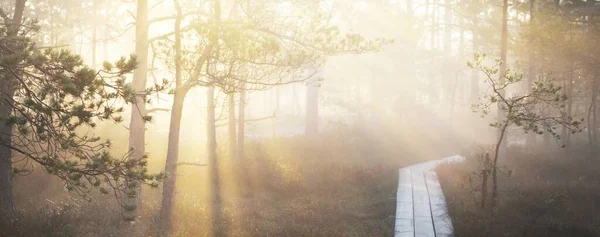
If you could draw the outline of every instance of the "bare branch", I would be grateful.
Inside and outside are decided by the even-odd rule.
[[[148,114],[155,112],[169,112],[170,110],[171,109],[163,108],[151,108],[153,109],[148,109],[147,111],[147,115]]]
[[[154,23],[157,23],[162,21],[175,20],[176,18],[176,16],[166,16],[164,17],[160,17],[152,19],[149,20],[148,24],[151,25]],[[200,11],[192,11],[182,14],[182,17],[184,17],[192,15],[199,15],[208,16],[208,15]]]
[[[178,162],[174,165],[179,166],[185,165],[196,166],[209,166],[205,163],[201,163],[191,162]]]

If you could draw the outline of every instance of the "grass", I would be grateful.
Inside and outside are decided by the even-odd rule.
[[[446,139],[440,138],[432,132],[406,129],[398,130],[383,127],[379,129],[344,125],[310,138],[302,136],[252,141],[247,142],[245,157],[242,162],[231,160],[224,151],[219,150],[219,186],[211,186],[207,167],[180,167],[178,175],[172,236],[393,236],[393,231],[398,168],[428,159],[437,159],[443,155]],[[161,189],[144,188],[140,216],[135,223],[123,222],[117,203],[111,195],[92,194],[94,201],[88,202],[65,190],[61,181],[47,174],[37,167],[33,173],[25,177],[15,176],[13,184],[18,218],[10,227],[0,228],[0,236],[163,236],[165,231],[158,229],[161,194]],[[185,146],[180,151],[181,160],[202,156],[194,146]],[[151,162],[150,169],[161,170],[163,160],[155,158]],[[159,146],[149,145],[151,157],[160,157],[161,151],[153,151]],[[216,189],[219,193],[220,205],[215,205],[211,200]],[[422,149],[424,145],[438,149]],[[220,218],[214,218],[215,211],[220,214]],[[409,134],[425,134],[416,137]]]
[[[596,159],[590,159],[585,147],[568,150],[545,149],[544,151],[533,153],[524,152],[522,148],[510,148],[506,160],[501,162],[503,174],[499,176],[499,189],[498,204],[495,208],[479,209],[481,177],[475,173],[479,166],[474,154],[469,155],[466,162],[458,164],[444,164],[437,168],[438,176],[447,199],[449,214],[452,219],[456,236],[466,237],[475,236],[543,236],[550,237],[579,236],[583,237],[600,236],[600,199],[600,165]]]

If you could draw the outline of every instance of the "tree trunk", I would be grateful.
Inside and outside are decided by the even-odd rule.
[[[207,88],[207,141],[208,149],[209,163],[215,163],[217,155],[216,150],[216,128],[215,124],[216,120],[215,114],[214,93],[215,89],[213,85]]]
[[[484,167],[483,173],[482,175],[481,194],[481,200],[480,207],[481,209],[485,208],[485,205],[487,201],[488,189],[488,178],[489,176],[488,167]]]
[[[479,72],[476,68],[472,68],[471,71],[470,94],[470,105],[475,105],[479,104],[479,84],[480,76]],[[479,53],[479,41],[478,43],[479,38],[476,30],[471,30],[472,38],[472,53],[475,54]],[[471,138],[473,143],[478,143],[481,137],[477,130],[478,129],[472,129],[471,134]],[[481,127],[479,123],[475,123],[475,127]],[[473,120],[478,118],[474,115]],[[478,24],[475,21],[474,24]],[[476,25],[473,27],[477,27]]]
[[[502,24],[501,41],[501,59],[502,63],[500,67],[500,77],[499,81],[501,84],[504,83],[505,78],[504,77],[504,73],[507,67],[507,51],[508,31],[507,27],[508,19],[508,0],[503,0]],[[499,151],[499,157],[502,161],[504,158],[507,147],[506,146],[506,142],[501,142],[502,146],[501,144]],[[498,114],[498,122],[502,122],[506,116],[505,111],[500,108],[500,104],[499,103],[497,108]],[[503,131],[499,127],[498,132],[498,137],[506,138]],[[500,90],[500,95],[504,96],[504,90]]]
[[[242,89],[240,93],[238,117],[238,131],[237,152],[237,159],[241,161],[244,157],[245,134],[245,114],[246,100],[246,96],[245,85],[242,85]]]
[[[495,207],[496,203],[496,198],[498,186],[497,181],[497,163],[499,159],[504,159],[506,151],[506,142],[502,142],[506,139],[506,130],[509,122],[502,122],[504,123],[503,127],[498,129],[498,141],[496,145],[495,154],[492,166],[492,181],[493,183],[491,199],[492,206]],[[501,43],[501,58],[502,64],[500,68],[500,78],[499,80],[501,84],[504,82],[504,74],[506,70],[507,58],[507,49],[508,31],[507,27],[508,17],[508,0],[503,0],[502,24]],[[499,102],[498,105],[498,121],[501,122],[506,119],[506,113],[501,107]],[[504,96],[504,92],[505,91],[501,90],[499,95]],[[510,107],[508,112],[510,115]]]
[[[567,94],[568,98],[567,103],[567,115],[568,117],[572,117],[573,103],[573,82],[574,64],[573,60],[570,60],[570,66],[568,84],[568,89]],[[570,149],[571,141],[571,137],[572,133],[568,132],[566,137],[563,139],[567,140],[565,141],[565,145]]]
[[[450,0],[445,0],[444,3],[444,50],[446,55],[452,55],[452,40],[451,42],[452,36],[452,29],[451,27],[453,19],[452,18],[450,4]]]
[[[235,101],[235,94],[231,92],[228,96],[228,107],[229,105],[228,111],[229,115],[228,116],[228,123],[229,145],[229,154],[231,158],[237,158],[237,138],[236,123],[236,119],[235,108],[236,110]]]
[[[319,115],[318,110],[319,88],[319,82],[315,75],[314,77],[308,80],[307,87],[307,92],[306,97],[307,101],[306,110],[306,117],[305,134],[308,136],[312,136],[318,133],[319,129]]]
[[[181,37],[180,26],[182,19],[182,11],[178,0],[174,0],[175,5],[177,12],[177,17],[175,23],[175,67],[176,71],[175,82],[175,89],[173,105],[171,111],[170,125],[169,130],[167,155],[165,167],[165,171],[170,177],[163,182],[163,187],[161,213],[161,223],[162,231],[169,233],[171,225],[171,218],[174,202],[175,188],[179,146],[179,140],[181,121],[184,99],[190,88],[190,85],[184,85],[182,81],[181,74],[182,67],[181,66],[182,57],[181,52]],[[204,65],[211,56],[213,48],[213,44],[209,44],[198,57],[195,68],[189,80],[198,80]]]
[[[92,5],[93,12],[92,27],[92,50],[91,55],[92,59],[91,60],[91,67],[94,69],[98,68],[97,67],[96,59],[97,39],[97,13],[98,9],[97,4],[97,0],[93,0]]]
[[[11,165],[12,161],[12,151],[8,145],[12,144],[12,132],[13,126],[8,124],[2,123],[0,127],[0,143],[5,145],[0,146],[0,223],[0,227],[5,226],[2,224],[8,224],[15,216],[12,192],[12,178],[13,174]],[[8,99],[13,97],[15,92],[12,80],[5,80],[0,86],[1,93],[10,101],[3,100],[0,104],[0,118],[7,118],[12,115],[13,101]],[[4,74],[8,78],[12,78],[9,76]]]
[[[437,20],[436,22],[437,5],[439,0],[432,0],[431,9],[431,19],[432,23],[431,24],[430,35],[431,33],[430,44],[431,50],[435,49],[436,47],[436,36],[437,24],[436,26]]]
[[[8,224],[15,218],[14,205],[12,191],[12,151],[9,147],[12,143],[12,136],[13,128],[12,124],[1,123],[0,126],[0,225]],[[4,95],[5,99],[0,102],[0,118],[5,119],[11,116],[13,107],[13,99],[15,92],[15,88],[13,82],[16,80],[13,75],[8,73],[2,76],[5,78],[0,85],[0,94]],[[25,0],[16,0],[15,5],[15,11],[13,16],[12,23],[8,28],[8,37],[12,38],[17,36],[19,31],[23,16],[23,12],[25,7]]]
[[[596,152],[597,134],[597,116],[598,118],[597,109],[597,102],[596,104],[597,98],[597,87],[596,78],[594,75],[593,82],[593,86],[592,91],[593,89],[592,96],[592,110],[591,112],[592,116],[591,121],[591,125],[588,129],[592,130],[590,143],[592,144],[592,149],[594,156]]]
[[[527,86],[527,91],[531,91],[534,82],[536,77],[535,72],[535,52],[532,48],[530,51],[529,49],[528,61]],[[526,143],[527,147],[531,148],[535,146],[536,136],[535,138],[536,133],[531,132],[526,135]],[[530,16],[529,23],[531,27],[534,24],[535,8],[535,0],[530,0]],[[529,40],[532,46],[534,41],[534,36],[532,35]]]
[[[274,139],[276,137],[278,133],[278,129],[279,117],[281,115],[280,110],[280,86],[276,86],[275,89],[275,105],[274,116],[275,116],[272,120],[273,126],[272,130],[273,134],[272,135]]]
[[[498,158],[499,160],[501,146],[505,137],[506,131],[508,126],[508,122],[506,122],[500,130],[500,136],[497,142],[495,149],[495,153],[493,162],[492,167],[492,183],[493,181],[491,200],[492,207],[496,207],[496,199],[498,191],[497,170]]]
[[[459,26],[459,39],[458,54],[458,58],[460,62],[465,61],[464,47],[465,47],[464,41],[465,37],[464,24],[464,19],[461,17],[458,18]],[[459,99],[461,107],[464,107],[462,106],[466,101],[466,84],[463,78],[461,81],[460,79],[460,90]],[[460,72],[461,76],[462,78],[462,72]]]
[[[465,41],[464,43],[465,38],[464,19],[465,18],[460,17],[458,18],[459,26],[459,40],[458,55],[460,60],[463,60],[464,55],[465,57],[464,53]]]
[[[217,143],[216,138],[216,126],[215,105],[214,100],[215,88],[211,86],[207,88],[207,137],[208,159],[208,163],[210,171],[211,185],[211,199],[212,207],[211,211],[212,217],[213,236],[223,236],[221,225],[222,216],[221,215],[221,202],[220,187],[219,164],[216,148]]]
[[[299,115],[297,114],[301,113],[300,104],[297,93],[297,85],[293,84],[289,86],[291,87],[292,92],[291,99],[293,104],[292,105],[292,114],[294,115]]]
[[[104,61],[108,60],[107,57],[108,51],[108,47],[109,29],[106,23],[103,29],[104,30],[103,34],[102,49],[102,61]],[[106,15],[105,13],[103,21],[108,22],[109,18],[107,13]],[[108,7],[108,1],[111,1],[109,0],[104,0],[104,7]]]
[[[566,126],[562,126],[561,131],[561,139],[566,142],[567,141],[567,137],[569,133]],[[568,93],[570,86],[568,82],[570,79],[570,77],[566,76],[563,74],[564,79],[563,80],[563,88],[568,91],[567,92],[566,94],[568,94]],[[564,109],[565,108],[568,112],[569,102],[569,98],[563,102]],[[566,145],[565,143],[564,145]]]
[[[172,224],[171,221],[171,214],[173,210],[177,173],[177,166],[179,147],[179,139],[181,123],[182,112],[185,93],[184,91],[176,91],[174,97],[173,105],[171,111],[168,141],[168,147],[165,168],[165,173],[169,176],[163,183],[162,201],[160,217],[161,217],[162,230],[168,233],[171,229]]]
[[[595,150],[594,132],[592,118],[593,108],[597,107],[596,106],[596,94],[595,83],[592,83],[592,92],[590,105],[588,109],[587,120],[587,125],[588,141],[591,155],[594,156]]]
[[[471,103],[476,105],[479,101],[479,72],[477,69],[473,68],[472,70],[471,68]],[[479,52],[478,38],[477,35],[475,31],[472,32],[473,38],[473,42],[472,43],[473,49],[472,49],[474,54]]]
[[[219,173],[219,165],[216,148],[217,144],[216,137],[216,130],[215,101],[214,103],[215,95],[215,90],[214,86],[209,86],[207,90],[207,134],[208,160],[211,180],[212,222],[213,236],[223,236],[224,232],[221,226],[222,216],[221,211],[221,199]],[[214,19],[217,24],[219,24],[221,20],[221,0],[214,0]],[[218,32],[210,32],[210,44],[218,51]]]
[[[451,103],[450,107],[449,120],[448,118],[449,123],[448,132],[448,137],[451,137],[452,133],[453,123],[454,119],[454,115],[456,100],[456,92],[458,85],[459,72],[456,72],[455,75],[453,82],[452,91],[451,90],[450,103]]]
[[[432,0],[431,9],[431,18],[430,41],[430,50],[433,52],[436,48],[436,27],[437,29],[436,20],[437,0]],[[430,74],[430,86],[431,91],[429,96],[431,105],[437,105],[440,98],[440,94],[438,89],[436,86],[437,82],[435,80],[435,70],[429,70]],[[431,61],[431,66],[436,65],[436,57],[432,52]]]
[[[138,0],[137,6],[136,23],[136,43],[135,52],[138,64],[134,72],[132,83],[132,89],[138,93],[144,93],[147,81],[148,36],[148,7],[147,0]],[[129,149],[132,151],[130,159],[141,159],[145,154],[145,123],[144,116],[146,116],[146,108],[145,103],[142,97],[138,96],[132,105],[131,110],[131,117],[129,129]],[[141,191],[141,185],[136,181],[128,182],[128,187],[124,205],[125,205],[124,218],[131,221],[135,220],[141,207],[141,201],[140,197]],[[92,55],[95,57],[95,48]]]
[[[169,236],[172,224],[171,221],[171,216],[174,205],[177,171],[177,166],[179,147],[179,139],[183,106],[185,97],[187,90],[182,87],[182,68],[181,64],[182,60],[182,51],[180,26],[182,19],[182,13],[178,0],[173,0],[177,11],[177,15],[174,26],[175,36],[175,89],[172,110],[171,108],[171,113],[169,129],[167,155],[165,166],[165,172],[169,177],[164,181],[163,186],[162,201],[160,217],[161,217],[161,229]]]
[[[443,26],[443,49],[445,58],[443,61],[443,65],[444,71],[449,72],[441,77],[442,92],[443,96],[442,99],[444,102],[451,101],[451,110],[453,110],[455,93],[455,89],[456,84],[451,82],[456,82],[452,78],[452,74],[450,71],[455,69],[450,68],[449,58],[453,55],[452,48],[452,30],[451,26],[453,21],[452,18],[450,6],[450,0],[444,0],[443,3],[443,23],[438,25]],[[452,118],[450,117],[446,120],[448,123],[448,128],[452,128]],[[448,115],[452,116],[453,111],[449,111]],[[444,108],[448,108],[447,106]]]

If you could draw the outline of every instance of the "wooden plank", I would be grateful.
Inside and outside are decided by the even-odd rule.
[[[453,156],[441,160],[425,162],[407,167],[399,170],[398,190],[396,195],[397,203],[395,228],[394,237],[453,237],[453,229],[451,221],[448,215],[446,203],[437,175],[433,169],[439,164],[449,162],[459,162],[465,159],[459,156]]]
[[[406,233],[407,232],[414,233],[414,222],[413,224],[414,219],[412,218],[407,219],[401,218],[397,218],[395,223],[395,232],[402,232]]]
[[[396,218],[399,219],[413,219],[414,215],[413,214],[413,203],[411,202],[397,202]]]
[[[427,217],[431,219],[431,213],[430,204],[428,203],[413,203],[414,207],[414,214],[415,218],[418,217]]]
[[[415,225],[414,230],[415,228],[415,236],[428,236],[435,237],[435,234],[431,217],[421,217],[415,216],[414,221]]]

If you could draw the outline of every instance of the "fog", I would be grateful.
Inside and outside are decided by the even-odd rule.
[[[353,0],[11,0],[0,2],[0,69],[2,80],[0,114],[2,125],[0,181],[2,223],[15,226],[0,234],[16,236],[392,236],[394,229],[398,168],[455,155],[467,158],[463,165],[442,167],[438,171],[458,236],[494,236],[495,227],[466,231],[472,217],[490,201],[493,215],[476,217],[502,226],[504,218],[545,226],[544,215],[495,218],[497,197],[502,206],[511,203],[498,189],[530,191],[541,188],[552,192],[535,203],[571,188],[587,196],[599,191],[566,184],[593,173],[597,157],[598,3],[589,1]],[[563,225],[573,220],[557,212]],[[552,171],[547,178],[537,163]],[[564,167],[571,167],[563,176],[557,174]],[[544,233],[526,229],[525,233]]]

